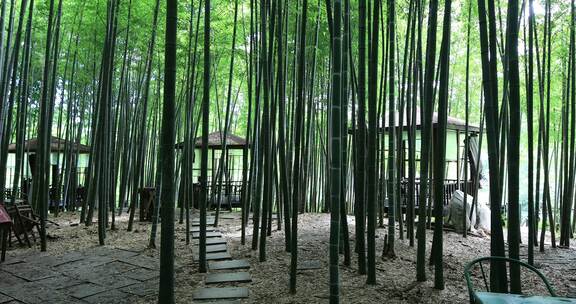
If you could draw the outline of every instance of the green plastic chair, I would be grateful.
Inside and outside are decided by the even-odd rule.
[[[476,259],[468,263],[465,267],[464,274],[466,281],[470,299],[470,303],[474,304],[478,302],[478,297],[477,293],[474,289],[471,278],[471,271],[477,263],[480,268],[482,275],[483,281],[487,292],[490,293],[490,288],[484,268],[482,262],[489,261],[499,261],[511,263],[520,265],[520,266],[528,269],[534,273],[542,280],[546,287],[551,297],[557,297],[556,293],[546,278],[539,270],[532,266],[524,262],[518,260],[512,259],[505,257],[493,256],[488,257],[484,257]]]

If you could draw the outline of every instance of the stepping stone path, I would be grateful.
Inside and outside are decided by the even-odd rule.
[[[206,287],[197,289],[194,294],[194,300],[217,301],[209,303],[234,304],[241,302],[237,299],[249,298],[249,289],[238,285],[244,283],[248,283],[252,281],[251,274],[245,270],[250,268],[250,263],[246,260],[234,260],[228,251],[227,242],[218,231],[214,230],[207,233],[206,248],[206,259],[208,262],[208,268],[210,272],[205,275],[205,286],[216,285],[219,287]],[[199,226],[192,229],[194,239],[199,239]],[[199,223],[199,220],[193,220],[193,223]],[[195,255],[196,260],[199,257]]]

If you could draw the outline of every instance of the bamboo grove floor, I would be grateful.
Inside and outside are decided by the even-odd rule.
[[[108,232],[106,246],[98,247],[97,225],[87,227],[77,224],[79,215],[75,213],[62,214],[55,220],[60,226],[50,225],[49,231],[48,253],[40,253],[37,245],[33,248],[14,247],[8,250],[7,263],[0,266],[0,303],[11,300],[16,284],[42,286],[34,281],[67,276],[53,266],[67,268],[75,279],[80,277],[84,283],[92,283],[86,267],[75,271],[74,264],[103,268],[102,284],[93,283],[106,289],[94,288],[90,286],[78,289],[93,294],[81,298],[85,303],[93,300],[97,303],[122,303],[122,295],[132,303],[156,303],[158,250],[147,248],[150,228],[150,224],[136,222],[132,232],[127,232],[127,215],[117,217],[117,230]],[[302,267],[298,272],[297,295],[291,295],[288,290],[290,255],[284,251],[284,232],[274,230],[267,243],[267,262],[258,262],[258,252],[250,250],[250,242],[245,245],[240,245],[240,223],[238,214],[223,213],[219,228],[233,258],[249,260],[252,283],[242,283],[250,289],[250,295],[240,303],[326,303],[328,298],[328,260],[329,214],[304,214],[299,217],[299,258]],[[444,253],[446,289],[438,292],[432,288],[433,268],[427,268],[428,282],[415,284],[415,266],[416,248],[408,246],[407,240],[398,240],[396,244],[397,259],[377,259],[377,286],[366,286],[365,277],[357,274],[355,254],[350,267],[341,267],[341,303],[468,303],[468,296],[463,274],[464,265],[475,258],[489,255],[489,238],[470,236],[465,239],[453,232],[445,232],[444,237]],[[205,274],[199,274],[195,260],[196,248],[185,245],[185,225],[177,224],[175,237],[176,297],[178,303],[193,303],[194,292],[204,286]],[[576,249],[551,249],[548,244],[545,254],[536,253],[535,260],[537,266],[549,279],[559,295],[576,297]],[[74,294],[75,289],[68,285],[59,290],[51,284],[52,288],[39,288],[22,301],[33,303],[63,294],[65,299],[80,302],[79,297],[85,294]],[[38,275],[9,282],[3,274],[14,272],[14,264],[22,266],[27,264],[31,271],[39,267],[47,277],[39,279]],[[534,279],[526,276],[523,280],[527,290],[532,288],[536,293],[542,291]],[[377,232],[378,257],[382,248],[386,228],[379,228]],[[108,286],[103,283],[107,277],[119,277],[118,281]],[[351,240],[354,241],[354,218],[349,217]],[[427,239],[428,250],[431,245],[432,233],[428,230]],[[251,240],[251,225],[248,229],[248,241]],[[526,247],[522,245],[521,252],[526,255]],[[274,229],[278,226],[274,220]],[[137,278],[132,273],[139,273]]]

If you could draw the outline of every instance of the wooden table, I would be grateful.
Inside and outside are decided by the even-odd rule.
[[[493,293],[487,292],[475,292],[476,303],[481,304],[559,304],[576,303],[576,298],[563,298],[557,297],[535,296],[531,296],[512,294]]]

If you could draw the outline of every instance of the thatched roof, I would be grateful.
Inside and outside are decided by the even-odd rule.
[[[246,140],[243,138],[233,134],[227,134],[225,144],[226,142],[227,149],[243,149],[246,145]],[[222,149],[222,142],[223,132],[213,132],[208,135],[208,149]],[[195,148],[202,148],[202,137],[200,136],[195,139]],[[184,142],[180,142],[175,145],[175,149],[182,149],[184,146]]]
[[[82,154],[86,154],[90,153],[90,147],[86,145],[73,143],[69,141],[53,136],[51,136],[50,145],[51,152],[64,152],[72,143],[74,151],[78,150],[78,152]],[[37,152],[38,147],[39,143],[37,138],[33,138],[24,142],[24,152]],[[8,146],[8,153],[16,153],[16,145],[17,144],[13,143]]]

